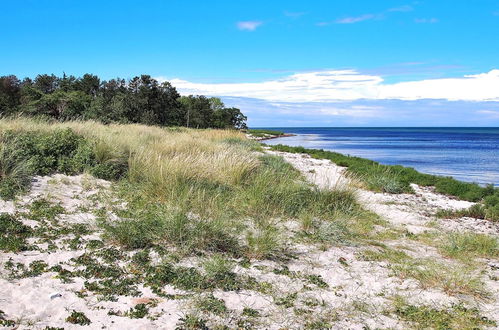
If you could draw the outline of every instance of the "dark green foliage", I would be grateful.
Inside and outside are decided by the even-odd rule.
[[[239,253],[239,243],[235,237],[228,232],[226,228],[216,220],[204,221],[197,219],[191,219],[185,213],[179,212],[171,214],[167,210],[160,207],[152,207],[148,205],[143,208],[137,207],[133,213],[124,215],[129,219],[116,222],[103,224],[107,237],[116,241],[121,245],[129,249],[152,247],[166,242],[174,244],[186,252],[196,252],[205,251]]]
[[[141,220],[130,219],[122,220],[113,224],[106,224],[105,227],[107,237],[116,241],[126,248],[133,249],[152,247],[154,242],[157,240],[164,226],[162,221],[158,218],[153,218],[149,217]]]
[[[180,267],[175,267],[168,263],[164,263],[158,266],[149,268],[146,277],[146,283],[152,288],[154,292],[161,293],[162,287],[168,284],[171,284],[181,289],[187,290],[208,289],[209,285],[202,274],[194,268]]]
[[[297,295],[297,293],[295,292],[282,297],[278,298],[274,300],[275,304],[279,306],[283,306],[285,308],[289,308],[294,306],[296,301]]]
[[[9,327],[14,327],[16,323],[14,320],[11,320],[6,317],[5,312],[4,313],[1,309],[0,312],[0,326]]]
[[[22,251],[30,249],[26,242],[26,238],[32,235],[32,229],[24,224],[13,216],[6,213],[0,213],[0,250],[10,252],[17,252]]]
[[[2,144],[0,151],[0,198],[13,198],[15,194],[24,190],[29,186],[31,175],[49,175],[57,172],[70,175],[81,173],[85,170],[89,170],[95,177],[111,180],[119,179],[126,174],[128,167],[128,158],[124,156],[108,159],[96,154],[96,144],[88,140],[69,129],[59,130],[48,132],[31,131],[27,132],[5,132],[0,137]]]
[[[437,217],[444,218],[451,218],[470,217],[480,219],[484,219],[494,221],[499,221],[499,204],[492,204],[486,201],[484,205],[480,204],[476,204],[467,209],[459,210],[439,210],[436,214]],[[496,196],[489,196],[494,198]]]
[[[68,322],[74,324],[82,325],[82,326],[91,324],[91,322],[89,318],[82,312],[78,312],[74,310],[73,310],[71,314],[66,318],[66,322]]]
[[[219,98],[208,98],[204,96],[196,96],[190,95],[180,97],[179,100],[181,106],[181,110],[184,114],[185,122],[180,121],[177,125],[198,128],[234,128],[239,129],[246,128],[246,123],[247,118],[236,108],[226,108]]]
[[[95,166],[91,168],[90,173],[94,176],[106,180],[116,180],[124,176],[128,169],[128,164],[127,160],[110,160],[100,164],[96,164]]]
[[[252,317],[256,317],[260,316],[260,315],[259,311],[248,307],[245,307],[242,312],[242,315]]]
[[[182,317],[176,327],[176,330],[209,330],[208,326],[206,325],[206,321],[196,316],[191,314],[187,314],[186,316]]]
[[[485,187],[481,187],[477,184],[461,182],[449,177],[443,177],[420,173],[412,168],[405,167],[398,165],[383,165],[371,160],[358,157],[349,156],[320,149],[308,149],[301,147],[293,147],[282,145],[271,146],[273,150],[297,153],[305,153],[319,159],[329,159],[338,165],[347,167],[350,174],[366,183],[369,189],[376,191],[380,191],[392,193],[411,192],[410,183],[415,183],[424,186],[435,186],[437,192],[444,194],[451,195],[469,201],[479,201],[486,197],[494,194],[497,190],[490,186]]]
[[[90,167],[95,163],[93,155],[92,147],[83,137],[78,135],[68,128],[64,130],[55,130],[49,133],[30,131],[32,132],[5,132],[2,138],[5,148],[12,150],[13,156],[17,163],[27,162],[30,173],[34,175],[48,175],[56,172],[68,174],[72,174],[81,173],[85,168]]]
[[[489,220],[495,221],[499,221],[499,191],[496,191],[494,194],[485,198],[485,202],[486,211],[485,218]]]
[[[217,315],[221,315],[227,312],[227,308],[225,304],[224,300],[214,297],[212,293],[208,295],[199,299],[196,303],[196,307],[200,310],[206,312],[212,313]]]
[[[322,276],[318,275],[313,275],[306,275],[305,278],[309,283],[316,285],[320,288],[327,288],[330,286],[323,280]]]
[[[125,313],[125,316],[127,316],[131,318],[143,318],[149,313],[149,309],[146,304],[137,304],[135,307],[131,308],[130,309],[130,310]]]
[[[70,120],[91,119],[107,123],[115,122],[124,123],[140,123],[149,125],[172,126],[186,126],[202,128],[246,128],[246,118],[239,109],[226,107],[219,98],[207,98],[203,96],[195,96],[181,97],[175,88],[168,82],[161,83],[147,75],[136,76],[128,81],[120,78],[102,82],[96,75],[86,74],[79,78],[64,75],[61,79],[54,75],[43,74],[36,77],[34,81],[28,78],[21,81],[15,76],[0,76],[0,116],[20,114],[54,119],[59,121]]]
[[[23,263],[18,263],[14,264],[11,258],[10,260],[5,263],[5,268],[10,271],[9,278],[15,278],[19,279],[20,278],[35,277],[40,275],[45,272],[49,271],[48,264],[41,260],[36,260],[30,263],[27,268]]]
[[[436,214],[437,217],[442,218],[450,218],[471,217],[480,219],[484,219],[486,214],[486,210],[484,206],[480,204],[476,204],[467,209],[459,210],[439,210]]]
[[[41,198],[34,201],[29,205],[29,213],[26,215],[29,219],[38,221],[43,220],[54,221],[58,215],[62,214],[66,211],[60,204],[54,205],[45,199]]]
[[[236,291],[245,288],[250,288],[253,284],[250,279],[241,278],[231,271],[221,270],[214,272],[207,272],[204,274],[195,268],[191,267],[184,267],[180,266],[176,267],[166,262],[159,265],[146,267],[145,272],[145,282],[156,294],[162,294],[162,288],[166,285],[172,285],[183,290],[193,290],[191,291],[214,289],[218,288],[227,291]]]

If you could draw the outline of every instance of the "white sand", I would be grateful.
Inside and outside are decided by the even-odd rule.
[[[393,297],[400,294],[414,304],[427,304],[438,308],[461,302],[479,308],[482,314],[499,322],[499,283],[492,278],[499,278],[499,260],[488,260],[480,275],[493,299],[485,301],[467,297],[449,296],[440,289],[422,288],[418,282],[411,278],[402,279],[394,275],[386,262],[364,261],[358,255],[367,247],[358,245],[334,247],[323,250],[319,247],[305,244],[289,243],[289,249],[296,257],[287,262],[266,260],[253,262],[249,269],[236,265],[235,272],[240,275],[250,275],[258,281],[272,283],[272,292],[264,293],[250,290],[230,291],[214,290],[214,296],[224,300],[229,312],[223,316],[201,314],[203,318],[234,328],[245,307],[259,310],[261,317],[255,319],[251,327],[266,329],[302,329],[305,322],[322,319],[332,321],[335,329],[386,328],[405,329],[408,325],[389,313]],[[180,318],[193,309],[189,300],[177,300],[158,297],[147,287],[139,286],[139,297],[120,296],[118,301],[99,301],[97,296],[90,292],[83,299],[76,294],[84,287],[84,278],[75,278],[73,283],[64,283],[51,272],[21,279],[9,279],[5,264],[9,259],[26,265],[35,260],[43,260],[51,266],[63,263],[71,270],[69,259],[84,254],[84,250],[69,250],[62,246],[54,251],[28,251],[20,253],[0,253],[0,308],[8,319],[15,320],[20,329],[31,328],[42,329],[46,326],[63,327],[67,329],[82,328],[64,321],[73,309],[82,312],[93,322],[87,328],[132,329],[174,329]],[[394,228],[416,233],[439,230],[471,230],[495,235],[499,233],[497,225],[473,219],[437,220],[433,215],[438,208],[457,209],[469,207],[472,203],[457,200],[435,193],[430,189],[413,185],[416,194],[389,195],[358,190],[358,198],[366,207],[382,216]],[[95,224],[96,218],[93,213],[85,210],[99,207],[102,200],[113,200],[108,182],[87,177],[58,175],[51,177],[37,177],[31,192],[16,203],[0,201],[0,212],[14,213],[25,210],[31,201],[41,196],[63,205],[68,212],[58,220],[67,223],[86,223],[96,230],[87,239],[99,237],[101,233]],[[350,180],[344,176],[345,169],[325,160],[319,160],[303,155],[268,151],[283,157],[300,171],[311,182],[322,188],[337,188],[352,189]],[[415,258],[434,257],[447,264],[454,262],[441,256],[436,249],[412,240],[400,238],[384,243],[394,247],[403,246],[405,252]],[[137,319],[122,316],[108,315],[109,310],[126,311],[137,304],[152,300],[157,299],[157,306],[151,307],[148,317]],[[303,279],[307,275],[319,275],[328,284],[328,288],[317,288]],[[277,300],[295,292],[294,307],[289,308],[276,304]],[[298,228],[294,221],[284,224],[291,237]],[[272,270],[282,268],[285,264],[294,275],[277,274]],[[201,260],[190,258],[179,263],[185,265],[196,265]],[[171,287],[166,287],[165,292],[172,294],[183,293]],[[294,313],[296,309],[309,310],[302,315]],[[35,226],[36,223],[26,220],[25,224]]]

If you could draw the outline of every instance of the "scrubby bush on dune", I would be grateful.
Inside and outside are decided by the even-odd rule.
[[[1,145],[0,154],[0,197],[11,199],[15,194],[24,190],[29,186],[31,176],[38,175],[49,175],[55,173],[61,173],[71,175],[78,174],[88,170],[96,177],[110,180],[119,178],[126,173],[128,165],[128,159],[123,155],[102,156],[98,151],[103,148],[102,145],[80,135],[68,128],[47,131],[39,130],[24,130],[20,131],[6,130],[0,136]]]

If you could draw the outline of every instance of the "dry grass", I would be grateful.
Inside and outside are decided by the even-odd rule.
[[[261,258],[276,256],[282,248],[281,232],[275,222],[298,218],[304,214],[309,214],[320,221],[331,222],[341,219],[343,228],[347,228],[350,220],[349,240],[370,230],[372,226],[370,218],[375,218],[358,206],[353,190],[318,190],[306,182],[297,171],[279,157],[264,155],[255,151],[261,150],[258,143],[247,140],[243,133],[232,130],[198,130],[182,128],[162,128],[135,124],[127,125],[103,125],[93,121],[81,122],[50,123],[31,119],[0,119],[0,131],[39,131],[46,132],[69,128],[93,143],[95,156],[100,162],[126,158],[128,163],[128,175],[118,185],[121,197],[128,202],[128,209],[119,215],[128,220],[118,223],[105,223],[109,238],[131,248],[145,247],[157,244],[171,244],[184,250],[198,252],[207,251],[240,254]]]

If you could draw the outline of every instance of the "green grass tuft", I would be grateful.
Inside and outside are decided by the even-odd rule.
[[[467,308],[461,304],[453,305],[446,309],[439,309],[424,305],[420,306],[409,304],[401,297],[396,297],[394,303],[395,314],[404,320],[415,324],[418,329],[477,329],[496,326],[495,322],[480,315],[476,308]]]
[[[466,259],[473,257],[479,257],[494,258],[499,256],[499,240],[495,237],[483,234],[479,234],[470,232],[461,233],[455,232],[445,237],[443,242],[440,247],[441,252],[445,255],[450,257]]]

